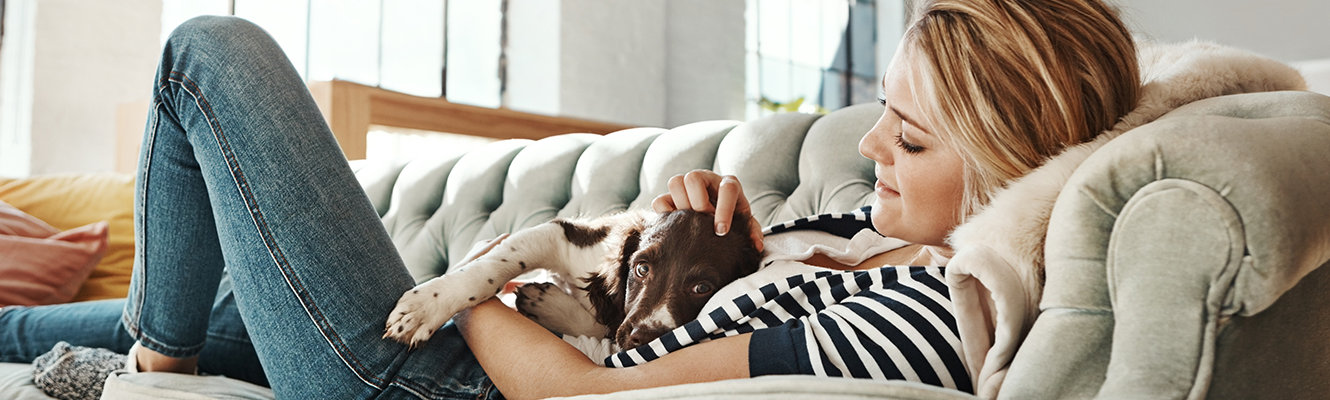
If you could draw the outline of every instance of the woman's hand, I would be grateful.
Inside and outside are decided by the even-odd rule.
[[[751,207],[743,192],[742,186],[736,177],[729,175],[720,175],[710,170],[695,170],[685,174],[672,176],[668,182],[669,193],[654,198],[652,205],[655,212],[662,213],[682,209],[691,209],[695,211],[713,213],[715,217],[715,230],[717,235],[728,234],[734,217],[748,218],[750,230],[749,234],[759,252],[763,250],[763,238],[760,224],[752,215]]]

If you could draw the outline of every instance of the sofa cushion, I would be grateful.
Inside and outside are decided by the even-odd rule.
[[[111,173],[84,173],[80,174],[54,174],[21,179],[0,179],[0,199],[60,230],[68,230],[100,221],[108,221],[108,240],[106,253],[82,285],[72,301],[83,301],[126,297],[134,257],[133,204],[134,180],[132,175]]]
[[[65,303],[73,298],[93,267],[97,265],[106,250],[107,240],[107,223],[98,222],[62,232],[4,202],[0,202],[0,258],[6,261],[0,264],[0,305],[40,305]]]

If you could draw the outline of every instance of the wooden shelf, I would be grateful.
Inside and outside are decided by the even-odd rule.
[[[340,80],[310,82],[309,87],[323,115],[328,122],[348,159],[364,159],[366,152],[366,138],[371,124],[501,139],[521,138],[538,139],[565,133],[584,133],[605,134],[634,126],[534,114],[504,109],[493,109],[452,103],[442,98],[429,98],[415,96]]]

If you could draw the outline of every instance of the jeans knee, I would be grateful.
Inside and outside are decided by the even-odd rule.
[[[201,47],[215,54],[237,54],[270,48],[280,50],[269,34],[257,25],[245,19],[231,16],[212,16],[206,15],[192,18],[179,25],[169,36],[165,46],[167,53],[177,52],[192,48]]]

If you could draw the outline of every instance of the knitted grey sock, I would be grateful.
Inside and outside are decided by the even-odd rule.
[[[72,346],[63,341],[56,344],[51,351],[38,357],[34,361],[33,383],[49,396],[62,400],[95,400],[100,397],[106,378],[112,371],[124,368],[127,357],[105,349]]]

